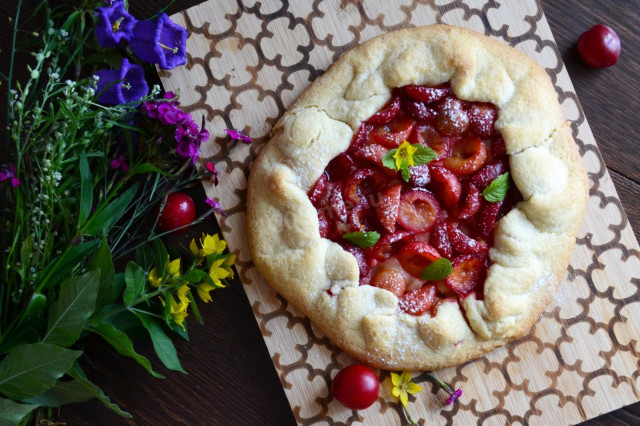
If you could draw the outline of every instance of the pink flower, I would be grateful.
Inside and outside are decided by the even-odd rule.
[[[210,198],[207,197],[205,201],[208,204],[215,210],[219,212],[223,217],[227,216],[220,204],[217,200]]]
[[[231,129],[225,129],[226,133],[233,139],[231,140],[239,140],[246,144],[250,144],[253,142],[252,138],[237,130]]]
[[[19,186],[21,182],[20,181],[17,177],[16,174],[16,169],[14,165],[13,164],[9,164],[8,169],[7,167],[3,168],[0,172],[0,181],[4,181],[5,180],[10,179],[13,187],[15,187]]]
[[[157,107],[158,118],[161,123],[166,126],[168,125],[172,125],[181,123],[190,118],[190,114],[185,113],[177,106],[172,103],[168,102],[160,102]]]
[[[219,181],[218,180],[218,172],[213,162],[205,162],[205,167],[207,170],[211,175],[214,185],[218,185]]]
[[[149,101],[143,103],[141,108],[145,111],[150,118],[158,119],[158,113],[157,111],[158,107],[158,103],[153,101]]]
[[[446,403],[446,405],[451,405],[462,396],[462,389],[458,389],[451,393]]]
[[[130,167],[126,158],[123,153],[118,156],[110,161],[110,167],[115,170],[120,169],[124,172],[128,172]]]
[[[175,95],[175,93],[171,91],[169,91],[165,93],[164,98],[168,100],[176,101],[176,103],[180,103],[175,99],[177,99],[177,95]]]

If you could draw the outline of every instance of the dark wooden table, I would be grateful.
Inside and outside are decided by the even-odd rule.
[[[226,289],[213,292],[213,301],[200,307],[205,326],[189,321],[191,342],[175,341],[187,375],[159,369],[167,377],[163,380],[154,379],[135,363],[118,355],[97,339],[87,340],[87,356],[93,367],[88,370],[91,379],[103,387],[112,399],[135,416],[128,424],[159,425],[189,424],[260,425],[287,425],[295,422],[241,284],[236,280]],[[640,61],[638,57],[640,53],[640,0],[626,1],[604,0],[543,0],[543,7],[584,110],[636,235],[640,236],[640,155],[637,148],[640,123]],[[610,69],[596,70],[584,65],[577,54],[575,45],[579,34],[596,23],[608,24],[618,32],[622,41],[622,55],[619,63]],[[96,401],[64,408],[57,419],[68,424],[113,425],[127,423]],[[640,402],[584,423],[588,425],[640,425]],[[9,50],[11,31],[5,20],[15,12],[15,2],[0,2],[0,16],[5,24],[0,27],[0,47],[4,53]],[[167,0],[130,1],[132,14],[139,17],[151,16],[167,4]],[[199,0],[175,0],[166,12],[172,14],[197,4]],[[152,357],[150,344],[140,341],[135,344],[139,351]],[[27,11],[37,2],[31,0],[26,2]],[[4,96],[0,109],[4,112]]]

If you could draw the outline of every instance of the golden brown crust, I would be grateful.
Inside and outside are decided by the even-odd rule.
[[[357,359],[379,368],[429,370],[459,364],[526,334],[551,299],[567,268],[588,195],[586,177],[576,146],[562,115],[553,86],[544,70],[524,54],[504,44],[462,28],[438,25],[388,33],[369,41],[347,53],[310,86],[279,120],[272,132],[272,138],[253,164],[248,185],[247,219],[250,248],[257,269],[271,285],[321,329],[336,344]],[[398,298],[389,291],[369,286],[359,286],[357,261],[337,244],[320,237],[316,211],[306,195],[331,159],[347,149],[359,124],[381,108],[390,97],[392,88],[410,84],[435,85],[449,81],[455,95],[464,100],[491,102],[500,109],[496,127],[504,137],[514,180],[524,198],[496,227],[494,247],[490,251],[491,265],[480,301],[473,294],[459,304],[447,302],[440,306],[436,316],[412,316],[398,310]]]

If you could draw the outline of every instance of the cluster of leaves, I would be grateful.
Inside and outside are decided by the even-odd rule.
[[[0,305],[0,424],[19,424],[37,416],[42,407],[55,407],[96,397],[121,415],[127,415],[85,376],[81,366],[82,338],[95,333],[122,355],[133,359],[158,378],[148,359],[134,351],[130,329],[146,329],[161,362],[169,369],[183,371],[168,332],[187,337],[185,318],[188,309],[201,321],[192,291],[208,302],[210,290],[224,286],[224,280],[231,277],[234,257],[224,252],[226,245],[216,237],[204,236],[199,245],[194,241],[188,266],[168,261],[169,256],[156,231],[157,212],[161,210],[168,194],[198,182],[202,177],[190,160],[175,154],[174,128],[150,128],[138,102],[107,107],[96,102],[95,66],[117,59],[117,52],[104,52],[95,43],[93,35],[94,10],[101,2],[86,0],[77,4],[65,3],[52,11],[45,0],[39,6],[46,25],[33,36],[35,64],[29,64],[22,83],[13,80],[14,59],[8,77],[8,149],[2,153],[7,177],[10,170],[13,185],[0,181],[2,235]],[[158,88],[140,101],[162,101]],[[133,259],[122,272],[117,267],[125,256]],[[212,213],[211,209],[196,219],[196,223]],[[13,37],[18,34],[18,17]]]

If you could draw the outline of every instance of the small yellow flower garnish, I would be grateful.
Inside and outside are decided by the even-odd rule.
[[[408,372],[402,372],[401,375],[391,372],[391,379],[393,384],[392,393],[393,396],[400,399],[399,400],[406,409],[408,402],[408,394],[415,394],[422,390],[421,386],[411,382],[411,374]]]
[[[175,277],[180,276],[180,257],[170,262],[168,266],[167,278],[171,278]],[[149,283],[154,287],[158,288],[162,282],[164,275],[158,275],[154,266],[149,273],[148,278]]]
[[[396,152],[393,156],[397,169],[399,170],[403,168],[403,163],[406,162],[410,166],[414,168],[415,164],[413,156],[416,152],[417,148],[413,146],[407,141],[405,140],[398,148]]]
[[[229,267],[225,267],[224,262],[225,264],[225,258],[219,259],[213,262],[211,266],[209,271],[209,275],[215,284],[217,286],[221,287],[225,287],[221,280],[226,278],[231,275]]]

